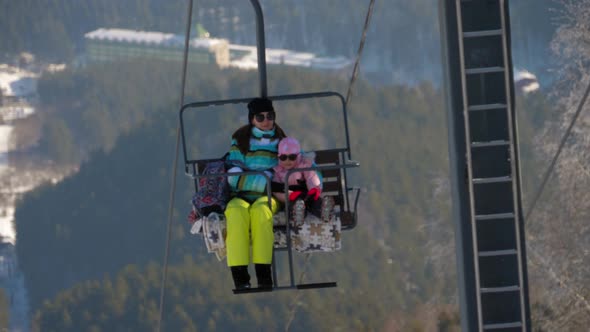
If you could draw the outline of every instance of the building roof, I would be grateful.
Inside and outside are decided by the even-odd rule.
[[[267,48],[265,52],[267,64],[286,65],[300,67],[307,67],[317,69],[332,69],[334,70],[346,68],[352,64],[351,60],[343,56],[327,57],[319,57],[312,53],[306,52],[301,52],[284,49],[275,49]],[[244,69],[256,69],[258,65],[257,60],[257,50],[256,46],[229,44],[230,53],[242,55],[231,60],[230,65],[236,67]]]
[[[99,28],[99,29],[86,33],[85,38],[93,40],[100,40],[117,41],[131,43],[137,43],[161,45],[184,47],[184,36],[168,33],[145,31],[140,31],[124,29],[113,29]],[[190,40],[190,46],[198,48],[208,48],[221,43],[226,43],[227,41],[223,39],[209,38],[194,38]]]

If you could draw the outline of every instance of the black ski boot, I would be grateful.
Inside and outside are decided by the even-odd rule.
[[[230,267],[232,275],[236,290],[241,290],[250,289],[251,287],[250,280],[250,276],[248,272],[248,266],[233,266],[231,267]]]
[[[271,268],[271,264],[255,264],[255,267],[258,284],[258,287],[264,289],[271,289],[273,288],[273,284]]]

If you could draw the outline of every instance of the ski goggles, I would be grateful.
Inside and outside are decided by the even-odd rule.
[[[257,122],[263,122],[265,119],[271,121],[275,120],[276,115],[275,114],[274,112],[268,112],[266,115],[261,113],[255,114],[254,118],[255,118]]]
[[[297,158],[299,154],[293,154],[285,155],[287,154],[283,154],[278,156],[279,160],[284,161],[286,161],[288,159],[291,161],[295,161]]]

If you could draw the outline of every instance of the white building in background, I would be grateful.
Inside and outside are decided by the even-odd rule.
[[[176,61],[183,59],[184,45],[185,41],[183,36],[167,33],[129,30],[125,29],[113,29],[101,28],[85,34],[87,62],[98,62],[137,58],[147,58]],[[189,62],[217,64],[220,68],[229,66],[230,56],[227,40],[212,38],[192,38],[189,42]]]
[[[336,71],[350,68],[352,64],[352,60],[342,56],[328,57],[321,57],[309,52],[300,52],[291,50],[266,48],[266,61],[267,65],[282,65],[300,67],[321,70],[332,70]],[[230,44],[229,46],[231,62],[230,66],[244,69],[257,69],[257,47],[244,45]]]
[[[148,58],[175,61],[183,60],[184,44],[184,37],[180,35],[158,32],[139,31],[122,29],[101,28],[85,34],[87,62],[94,62],[109,61],[134,58]],[[230,66],[248,70],[257,68],[257,51],[256,46],[229,44],[228,40],[215,38],[204,37],[190,39],[189,62],[217,64],[221,68]],[[312,53],[292,51],[293,50],[266,48],[266,62],[270,65],[281,65],[301,67],[323,70],[336,70],[347,69],[352,65],[352,60],[342,56],[330,57],[320,57]]]

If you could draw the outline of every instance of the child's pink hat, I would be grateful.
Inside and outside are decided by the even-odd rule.
[[[278,154],[281,155],[298,154],[301,152],[301,148],[299,143],[295,138],[289,137],[287,137],[282,139],[279,143],[278,148]]]

